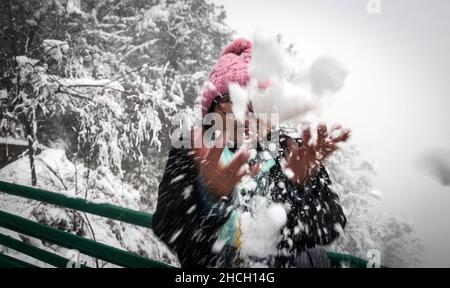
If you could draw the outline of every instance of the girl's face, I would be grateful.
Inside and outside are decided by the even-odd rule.
[[[252,104],[249,102],[245,119],[244,121],[238,122],[234,114],[233,109],[233,105],[229,96],[230,95],[225,95],[217,100],[214,105],[213,112],[217,113],[221,116],[223,127],[229,131],[233,130],[235,143],[236,143],[236,139],[241,139],[245,141],[256,141],[262,133],[262,129],[267,130],[268,125],[262,125],[261,121],[257,118],[255,116]],[[231,122],[232,127],[227,127],[227,122],[229,126]]]

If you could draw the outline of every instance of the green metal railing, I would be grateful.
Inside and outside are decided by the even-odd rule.
[[[328,257],[330,261],[332,267],[337,268],[345,267],[358,268],[367,268],[368,261],[354,256],[340,253],[332,252],[327,252]]]
[[[151,268],[166,268],[172,266],[126,251],[113,247],[52,227],[39,223],[34,222],[0,210],[0,227],[1,227],[68,248],[77,250],[81,253],[122,267]],[[0,181],[0,191],[9,194],[88,213],[119,221],[144,227],[151,229],[152,218],[151,214],[133,210],[114,205],[101,203],[96,203],[80,198],[69,197],[62,194],[31,187]],[[60,256],[38,248],[20,241],[8,236],[0,234],[0,245],[7,247],[20,252],[56,267],[63,268],[73,261]],[[1,253],[0,266],[17,267],[31,267],[24,264],[24,262]],[[88,267],[84,265],[79,265],[82,267]]]
[[[125,267],[133,267],[137,268],[152,267],[157,267],[163,264],[138,255],[122,250],[88,239],[42,224],[38,223],[4,212],[0,211],[0,226],[38,239],[46,241],[71,249],[75,249],[86,255],[92,256],[110,263]]]
[[[4,192],[8,194],[35,200],[42,202],[80,211],[120,221],[148,228],[151,228],[152,218],[151,214],[133,210],[110,204],[98,204],[84,199],[65,196],[64,194],[51,192],[41,189],[0,181],[0,191]]]
[[[33,265],[15,258],[7,255],[3,254],[0,253],[0,267],[20,268],[37,268],[37,266]]]
[[[70,263],[71,260],[58,255],[54,254],[42,249],[27,244],[23,242],[6,235],[0,234],[0,244],[22,253],[29,256],[58,268],[66,268],[68,263]],[[80,268],[85,268],[86,266],[80,263]]]
[[[94,241],[59,229],[29,220],[0,210],[0,227],[1,227],[67,248],[77,250],[81,253],[122,267],[155,268],[167,268],[172,266],[123,250]],[[150,214],[110,204],[96,203],[80,198],[69,197],[62,194],[26,186],[0,181],[0,191],[9,194],[92,214],[148,228],[152,227],[152,215]],[[68,267],[68,263],[73,263],[71,260],[28,244],[0,233],[0,245],[7,247],[55,267],[62,268]],[[328,255],[333,267],[341,267],[342,262],[352,267],[364,268],[368,264],[365,260],[349,255],[330,252]],[[30,264],[0,252],[0,267],[37,267]],[[79,263],[79,267],[87,268],[87,266]]]

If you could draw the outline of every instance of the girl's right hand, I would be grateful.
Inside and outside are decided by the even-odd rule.
[[[207,148],[203,140],[203,134],[201,128],[194,131],[193,139],[199,147],[193,146],[194,156],[197,167],[205,182],[208,188],[213,194],[219,198],[224,197],[229,197],[236,186],[244,176],[249,175],[253,176],[257,174],[259,170],[259,164],[256,164],[249,168],[245,167],[250,157],[250,153],[248,148],[244,146],[238,151],[227,165],[222,165],[219,161],[226,144],[226,133],[222,133],[211,148]]]

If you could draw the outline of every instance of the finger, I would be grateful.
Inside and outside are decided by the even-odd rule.
[[[335,151],[337,150],[337,145],[334,143],[327,143],[326,145],[322,146],[322,147],[319,153],[320,153],[322,157],[320,162],[322,162],[330,155]]]
[[[243,165],[237,172],[233,177],[233,181],[236,183],[240,181],[243,177],[250,174],[250,169],[249,171],[248,165]]]
[[[307,127],[303,129],[302,134],[302,142],[303,146],[305,146],[309,145],[309,141],[311,140],[311,133],[310,128],[308,125]]]
[[[342,134],[330,141],[329,141],[322,146],[321,148],[321,152],[323,156],[324,160],[326,158],[335,151],[339,148],[339,146],[338,148],[339,143],[347,141],[348,139],[351,135],[351,131],[347,129],[342,132]]]
[[[324,123],[320,123],[318,126],[317,130],[318,140],[317,138],[317,143],[320,145],[324,143],[325,142],[328,135],[327,130],[327,125]]]
[[[322,164],[322,161],[318,161],[312,165],[311,166],[309,169],[308,174],[309,172],[310,177],[313,176],[317,175],[317,174],[320,170],[322,168],[320,168]]]
[[[348,140],[350,138],[351,134],[351,130],[349,129],[344,129],[339,135],[331,139],[331,142],[334,143],[344,142]]]
[[[260,163],[258,163],[256,164],[251,167],[250,168],[250,176],[253,177],[257,175],[260,170],[261,166]]]
[[[210,149],[209,150],[207,157],[206,155],[207,160],[211,162],[212,163],[218,163],[225,147],[226,143],[226,132],[223,132],[216,140],[212,148]]]
[[[330,128],[332,129],[328,132],[328,136],[331,137],[336,136],[335,133],[339,133],[340,135],[339,130],[343,129],[342,128],[342,125],[338,124],[334,124],[336,125],[332,125],[334,126]]]
[[[232,175],[237,174],[237,173],[244,164],[246,164],[250,157],[250,153],[246,147],[242,147],[239,151],[232,159],[227,167],[225,168],[227,172],[228,172]]]
[[[258,163],[249,168],[243,169],[244,167],[241,168],[233,178],[232,182],[235,184],[236,184],[241,181],[241,180],[243,177],[249,175],[247,176],[254,177],[260,170],[260,164]]]
[[[287,142],[289,153],[288,152],[286,156],[285,154],[285,158],[287,162],[287,163],[291,163],[293,160],[298,160],[300,159],[300,155],[302,152],[302,151],[298,144],[293,140],[289,138],[287,141]]]
[[[298,154],[300,151],[300,149],[298,145],[293,139],[289,138],[287,141],[288,148],[290,152],[290,153],[294,154]]]

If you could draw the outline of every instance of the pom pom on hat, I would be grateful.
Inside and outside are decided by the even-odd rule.
[[[232,53],[237,55],[241,55],[244,52],[251,52],[252,46],[252,42],[246,39],[242,38],[239,38],[234,41],[226,46],[223,50],[221,54],[221,56],[226,55],[224,54]]]
[[[238,38],[224,48],[218,62],[213,67],[209,77],[209,82],[203,89],[201,102],[202,106],[202,114],[205,115],[210,108],[215,98],[229,93],[228,86],[231,83],[237,83],[242,86],[246,86],[246,85],[250,78],[248,71],[248,66],[251,60],[252,42],[243,38]]]

